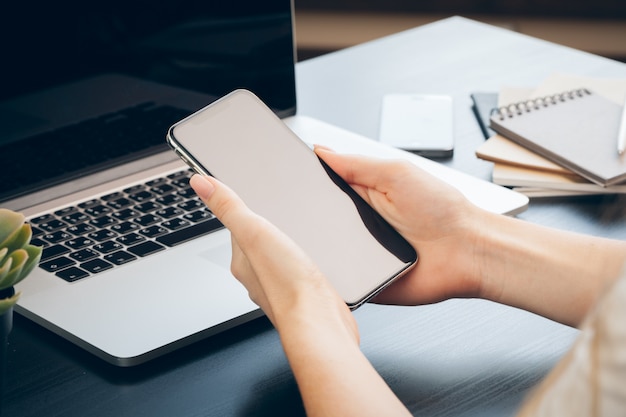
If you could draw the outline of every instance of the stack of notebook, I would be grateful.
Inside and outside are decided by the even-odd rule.
[[[494,109],[490,119],[490,128],[497,132],[476,150],[477,157],[494,162],[492,182],[510,187],[531,197],[577,195],[607,193],[626,193],[626,154],[620,155],[617,150],[618,133],[626,89],[626,79],[601,79],[556,73],[535,89],[507,87],[499,92],[498,107]]]

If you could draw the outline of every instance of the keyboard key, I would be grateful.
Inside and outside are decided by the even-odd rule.
[[[166,177],[169,179],[174,179],[182,176],[187,177],[188,177],[193,174],[193,172],[190,168],[186,168],[169,175]]]
[[[161,206],[152,201],[148,201],[133,207],[137,210],[142,212],[143,213],[148,213],[158,209],[162,207]]]
[[[161,195],[163,195],[170,192],[176,190],[174,189],[176,188],[169,184],[165,183],[161,184],[158,184],[154,186],[149,190],[152,192]]]
[[[184,176],[186,177],[179,179],[181,180],[174,180],[170,183],[174,186],[181,189],[186,189],[189,185],[189,177]]]
[[[190,198],[196,196],[195,192],[188,184],[187,186],[178,190],[177,193],[179,195],[182,197],[186,198]]]
[[[73,224],[73,225],[81,223],[89,219],[90,217],[84,213],[80,212],[75,212],[68,215],[62,216],[62,220],[69,224]]]
[[[64,245],[72,249],[73,250],[79,250],[84,248],[95,243],[93,240],[83,237],[77,237],[79,238],[72,239],[65,242],[64,241]]]
[[[161,178],[157,178],[153,180],[151,180],[145,183],[147,185],[145,186],[152,187],[159,186],[159,185],[167,183],[167,179],[162,177]]]
[[[73,266],[68,268],[61,271],[57,271],[55,275],[69,282],[73,282],[78,280],[89,276],[89,273],[77,267]]]
[[[57,216],[62,217],[70,214],[77,211],[77,208],[73,206],[70,206],[56,211],[53,213]]]
[[[184,210],[189,211],[193,211],[206,206],[199,200],[189,200],[177,205],[179,206],[178,207]]]
[[[96,205],[100,204],[100,200],[98,199],[92,199],[79,204],[78,207],[80,207],[82,209],[88,208]]]
[[[151,199],[151,198],[155,195],[148,191],[144,190],[134,193],[130,194],[129,197],[137,202],[143,202]]]
[[[190,225],[190,222],[186,220],[178,218],[174,218],[174,219],[169,220],[162,223],[161,225],[171,230],[177,230]]]
[[[180,196],[176,194],[169,194],[164,196],[163,196],[156,199],[155,201],[160,204],[164,206],[170,206],[173,204],[178,203],[184,201],[184,199]]]
[[[112,208],[99,204],[101,205],[96,205],[85,209],[85,213],[93,217],[99,217],[105,214],[108,214],[112,212]]]
[[[84,249],[79,251],[78,251],[71,254],[69,256],[73,259],[79,262],[84,262],[97,257],[100,255],[95,251],[91,249]]]
[[[219,229],[224,228],[222,224],[216,217],[205,222],[199,223],[187,228],[179,230],[157,238],[156,241],[170,247],[180,244],[195,238],[209,233]]]
[[[59,270],[63,269],[76,263],[75,261],[69,258],[62,256],[63,257],[56,258],[46,262],[42,262],[39,266],[49,272],[55,272]]]
[[[116,223],[117,221],[113,218],[108,216],[104,216],[96,219],[91,220],[89,223],[90,224],[97,228],[103,228],[111,225]]]
[[[116,232],[110,231],[112,230],[102,229],[104,230],[100,230],[88,234],[87,237],[96,241],[100,242],[108,240],[118,236]]]
[[[30,222],[34,223],[35,224],[39,224],[47,222],[53,220],[55,217],[51,214],[44,214],[46,215],[39,216],[30,220]]]
[[[125,234],[139,229],[141,227],[135,223],[132,223],[127,221],[122,223],[111,226],[111,230],[116,232],[117,233],[121,234]]]
[[[138,256],[144,257],[154,253],[165,249],[165,247],[159,244],[152,241],[147,241],[141,244],[128,248],[128,251]]]
[[[62,231],[56,231],[56,232],[43,235],[42,238],[47,241],[51,243],[58,243],[72,238],[73,236],[69,233]]]
[[[123,190],[126,194],[133,194],[141,192],[141,191],[145,190],[146,186],[143,184],[138,184],[127,188]]]
[[[116,265],[121,265],[132,261],[138,258],[137,257],[127,252],[121,250],[104,256],[104,259]]]
[[[80,264],[81,268],[91,273],[97,273],[113,268],[113,264],[110,263],[101,259],[96,259]]]
[[[162,219],[158,217],[151,214],[147,214],[147,215],[142,216],[133,220],[133,221],[141,226],[145,227],[161,221]]]
[[[188,213],[183,216],[183,218],[190,221],[195,223],[209,219],[215,216],[212,213],[207,210],[199,210],[192,213]]]
[[[155,214],[166,219],[169,219],[184,214],[184,210],[181,209],[177,207],[166,207],[168,208],[161,209],[156,211]]]
[[[81,236],[90,233],[94,232],[97,230],[94,226],[84,223],[82,223],[77,225],[71,226],[66,229],[69,233],[71,233],[76,236]]]
[[[93,250],[94,249],[101,253],[106,254],[110,253],[117,250],[123,249],[123,245],[117,242],[113,241],[105,241],[107,242],[100,243],[93,246]]]
[[[43,230],[47,232],[51,232],[59,229],[65,226],[67,226],[67,224],[57,219],[50,219],[49,221],[42,223],[38,224],[38,227]]]
[[[168,229],[162,227],[157,225],[153,225],[139,231],[140,234],[149,238],[153,238],[159,236],[168,232]]]
[[[45,232],[37,227],[31,224],[31,232],[33,237],[38,237],[44,234]]]
[[[107,202],[108,206],[114,209],[118,209],[118,210],[129,206],[133,204],[135,204],[135,202],[131,200],[124,194],[121,194],[116,198]]]
[[[130,208],[127,208],[116,212],[112,214],[112,216],[119,220],[127,220],[138,216],[142,214],[141,212],[134,210]]]
[[[50,243],[39,238],[33,237],[30,242],[31,245],[41,247],[47,247],[51,244]]]
[[[105,201],[109,202],[113,200],[115,200],[124,196],[124,194],[120,192],[114,192],[109,194],[108,194],[101,197],[102,200]]]
[[[44,248],[42,252],[41,260],[43,261],[54,258],[58,256],[66,254],[70,252],[70,249],[64,246],[59,244],[60,245],[55,245]]]
[[[179,171],[175,173],[171,174],[168,175],[167,178],[173,181],[182,180],[188,180],[191,174],[191,170],[182,170],[184,171]]]
[[[122,209],[131,205],[134,204],[131,200],[125,197],[121,197],[107,203],[107,205],[113,209],[118,210]]]
[[[146,238],[135,233],[130,233],[116,239],[116,241],[122,244],[127,246],[131,246],[146,240]]]

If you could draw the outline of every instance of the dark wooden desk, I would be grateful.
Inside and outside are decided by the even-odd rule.
[[[304,414],[299,395],[276,334],[266,319],[259,319],[228,332],[200,342],[136,368],[120,369],[109,365],[22,318],[17,316],[10,340],[5,415],[22,416],[276,416]],[[451,94],[455,100],[455,134],[458,141],[454,158],[445,164],[488,180],[491,165],[475,158],[474,151],[483,138],[470,110],[470,91],[497,91],[502,84],[533,86],[554,71],[626,78],[626,65],[459,18],[454,18],[298,64],[300,112],[376,138],[381,96],[388,92],[414,92]],[[355,313],[360,325],[363,350],[412,413],[422,416],[510,416],[533,385],[540,380],[571,345],[577,331],[518,310],[478,300],[450,300],[436,305],[410,308],[367,305]],[[521,217],[529,221],[614,238],[626,239],[625,198],[609,196],[601,197],[534,201]]]

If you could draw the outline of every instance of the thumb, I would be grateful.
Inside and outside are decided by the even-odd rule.
[[[316,145],[315,150],[316,154],[334,171],[340,176],[349,184],[353,186],[360,186],[368,188],[377,188],[380,184],[381,179],[385,177],[383,174],[390,162],[380,159],[360,155],[340,154],[326,148]]]
[[[249,210],[241,199],[228,187],[213,177],[205,176],[194,174],[191,178],[189,182],[191,186],[199,197],[207,206],[216,217],[229,229],[233,232],[232,228],[237,226],[240,222],[233,219],[244,216]]]
[[[195,174],[190,178],[189,182],[191,186],[194,190],[200,199],[206,204],[214,192],[215,190],[215,185],[207,177]]]

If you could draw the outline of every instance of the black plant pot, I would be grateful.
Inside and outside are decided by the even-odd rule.
[[[7,357],[8,337],[12,329],[13,323],[13,309],[12,307],[0,316],[0,417],[2,414],[4,396],[6,375]],[[15,294],[14,288],[12,286],[11,288],[0,290],[0,299],[8,298]]]

